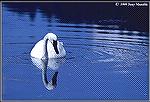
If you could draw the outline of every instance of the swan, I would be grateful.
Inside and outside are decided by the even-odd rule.
[[[33,64],[34,65],[38,68],[42,70],[42,79],[43,83],[46,88],[46,89],[51,90],[53,90],[57,85],[57,80],[58,72],[58,68],[65,62],[65,58],[64,57],[62,58],[54,58],[44,59],[40,59],[32,57],[31,56],[31,60]],[[50,81],[46,80],[48,79],[47,76],[47,69],[52,69],[53,72],[54,70],[54,75],[52,72],[52,76]]]
[[[49,33],[47,34],[46,34],[44,38],[36,43],[34,47],[32,49],[30,53],[31,56],[36,58],[43,59],[52,58],[56,58],[65,57],[66,56],[66,52],[63,46],[63,43],[58,41],[57,38],[57,36],[53,33]]]

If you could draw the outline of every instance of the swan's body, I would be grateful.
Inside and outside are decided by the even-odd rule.
[[[66,54],[66,52],[63,46],[63,43],[58,41],[57,42],[57,37],[56,35],[52,33],[48,33],[43,39],[36,43],[32,50],[31,51],[30,55],[33,57],[41,59],[50,58],[57,58],[64,57]]]

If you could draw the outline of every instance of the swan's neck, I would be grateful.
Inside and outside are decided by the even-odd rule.
[[[44,57],[47,58],[48,57],[48,53],[47,48],[48,39],[46,39],[45,42],[44,47],[45,53]]]

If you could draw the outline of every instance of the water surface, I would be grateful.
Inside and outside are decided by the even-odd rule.
[[[122,16],[115,14],[111,14],[107,9],[105,13],[102,13],[106,6],[93,6],[89,14],[88,13],[85,8],[89,7],[91,4],[82,5],[83,7],[79,9],[74,9],[69,6],[63,9],[63,4],[45,4],[37,5],[32,3],[27,6],[26,3],[12,4],[6,3],[3,7],[3,17],[2,21],[3,27],[3,88],[3,99],[110,99],[144,99],[144,100],[148,99],[148,56],[149,36],[146,29],[141,29],[146,25],[143,21],[143,25],[139,26],[135,21],[131,22],[132,20],[123,16],[124,19],[120,19]],[[49,31],[57,34],[59,40],[63,42],[67,53],[64,63],[58,68],[57,85],[53,90],[48,90],[44,85],[42,79],[42,70],[34,65],[30,57],[30,52],[35,43],[44,37]],[[47,72],[48,81],[51,79],[55,71],[49,68],[48,67]],[[136,28],[128,26],[126,22],[130,25],[138,25],[134,27]],[[79,10],[80,12],[75,17],[75,15]],[[70,9],[70,12],[66,12],[67,9]],[[126,9],[125,15],[129,11]],[[58,6],[58,9],[53,9]],[[78,7],[80,5],[73,5]],[[85,15],[83,11],[86,11]]]

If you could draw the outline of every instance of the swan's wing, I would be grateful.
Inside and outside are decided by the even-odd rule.
[[[41,58],[40,59],[44,56],[45,52],[45,51],[44,47],[45,49],[44,45],[44,41],[43,40],[39,40],[41,41],[37,42],[31,51],[30,55],[33,57],[37,58]]]
[[[60,53],[60,57],[64,57],[66,54],[66,52],[63,45],[63,42],[59,42],[58,40],[59,44],[58,42],[58,48]]]

